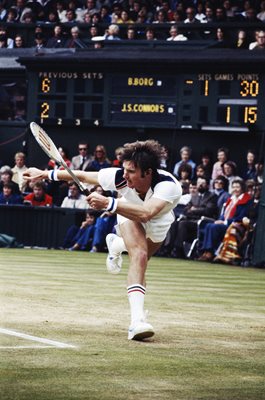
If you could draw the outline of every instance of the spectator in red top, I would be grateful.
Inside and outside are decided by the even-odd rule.
[[[33,192],[24,197],[24,204],[28,204],[32,206],[49,206],[49,207],[53,205],[53,198],[49,195],[45,193],[45,186],[43,182],[39,181],[33,184]]]

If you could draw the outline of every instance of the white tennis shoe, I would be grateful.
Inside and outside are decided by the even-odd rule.
[[[122,265],[122,257],[120,253],[118,254],[116,254],[112,253],[111,248],[113,241],[116,237],[116,235],[112,233],[111,233],[106,236],[106,242],[109,254],[108,255],[106,260],[106,264],[108,272],[113,274],[117,274],[121,271]]]
[[[132,324],[129,328],[128,333],[128,340],[136,340],[140,341],[153,336],[155,334],[154,329],[152,325],[143,320],[140,320],[140,321],[136,323],[132,326]]]

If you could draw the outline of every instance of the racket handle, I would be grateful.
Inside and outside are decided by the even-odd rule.
[[[88,189],[83,189],[83,194],[87,196],[91,193],[90,192]]]

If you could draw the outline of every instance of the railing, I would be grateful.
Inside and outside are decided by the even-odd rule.
[[[0,205],[0,232],[15,237],[17,241],[25,246],[34,247],[57,248],[61,247],[67,230],[71,225],[75,224],[80,225],[80,223],[84,218],[86,210],[62,208],[39,207],[7,205]]]

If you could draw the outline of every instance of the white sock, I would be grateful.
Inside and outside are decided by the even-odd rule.
[[[127,251],[127,250],[124,243],[123,239],[119,236],[116,235],[115,239],[112,241],[111,246],[111,253],[117,255],[115,254],[120,254],[125,251]]]
[[[145,291],[145,287],[139,284],[135,284],[127,287],[128,297],[130,306],[131,314],[131,324],[134,325],[134,323],[141,320],[145,318],[144,311],[144,305]]]

